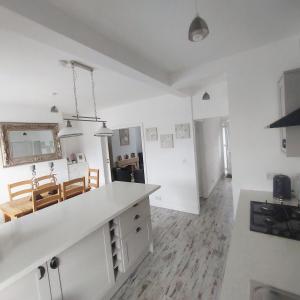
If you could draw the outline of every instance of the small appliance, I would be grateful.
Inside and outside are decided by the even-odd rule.
[[[291,199],[291,180],[288,176],[279,174],[281,175],[275,175],[273,178],[273,197],[282,200],[286,200]]]

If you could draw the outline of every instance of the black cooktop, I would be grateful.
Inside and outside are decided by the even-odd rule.
[[[300,206],[293,206],[282,204],[278,204],[265,202],[261,202],[251,201],[250,222],[250,230],[262,233],[274,235],[291,239],[300,240]]]

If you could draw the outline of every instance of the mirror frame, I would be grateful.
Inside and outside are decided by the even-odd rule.
[[[62,159],[62,154],[60,142],[58,136],[59,127],[57,123],[20,123],[10,122],[8,123],[0,123],[0,131],[1,137],[0,135],[2,157],[3,167],[10,167],[25,164],[54,160]],[[47,130],[51,130],[53,135],[55,151],[54,153],[37,155],[20,157],[16,158],[11,157],[9,145],[8,133],[13,130],[14,131]]]

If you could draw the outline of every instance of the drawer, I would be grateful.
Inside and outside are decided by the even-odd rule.
[[[151,220],[148,215],[143,221],[136,225],[133,231],[128,234],[125,238],[121,240],[122,244],[123,254],[124,259],[123,264],[125,272],[130,268],[143,253],[148,249],[151,242]]]
[[[136,204],[132,207],[123,213],[118,217],[115,219],[117,227],[118,227],[118,233],[121,238],[123,238],[132,231],[135,230],[136,225],[142,220],[146,217],[149,216],[150,218],[150,209],[149,200],[147,199]]]

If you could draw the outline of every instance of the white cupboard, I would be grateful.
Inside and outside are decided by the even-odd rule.
[[[27,300],[52,300],[51,296],[49,279],[48,278],[47,268],[46,264],[40,266],[16,282],[0,292],[0,299],[11,300],[22,299]]]
[[[0,291],[0,299],[11,300],[19,299],[30,300],[80,300],[84,299],[93,300],[99,300],[113,294],[123,283],[134,269],[142,260],[152,248],[152,233],[149,202],[148,198],[135,204],[124,212],[111,220],[100,228],[86,236],[77,243],[51,258],[45,263],[10,286]]]
[[[107,226],[105,226],[91,234],[76,244],[47,262],[52,295],[53,300],[62,300],[101,299],[109,289],[113,286],[114,282],[113,276],[109,271],[111,268],[111,256],[109,252],[108,230]]]

